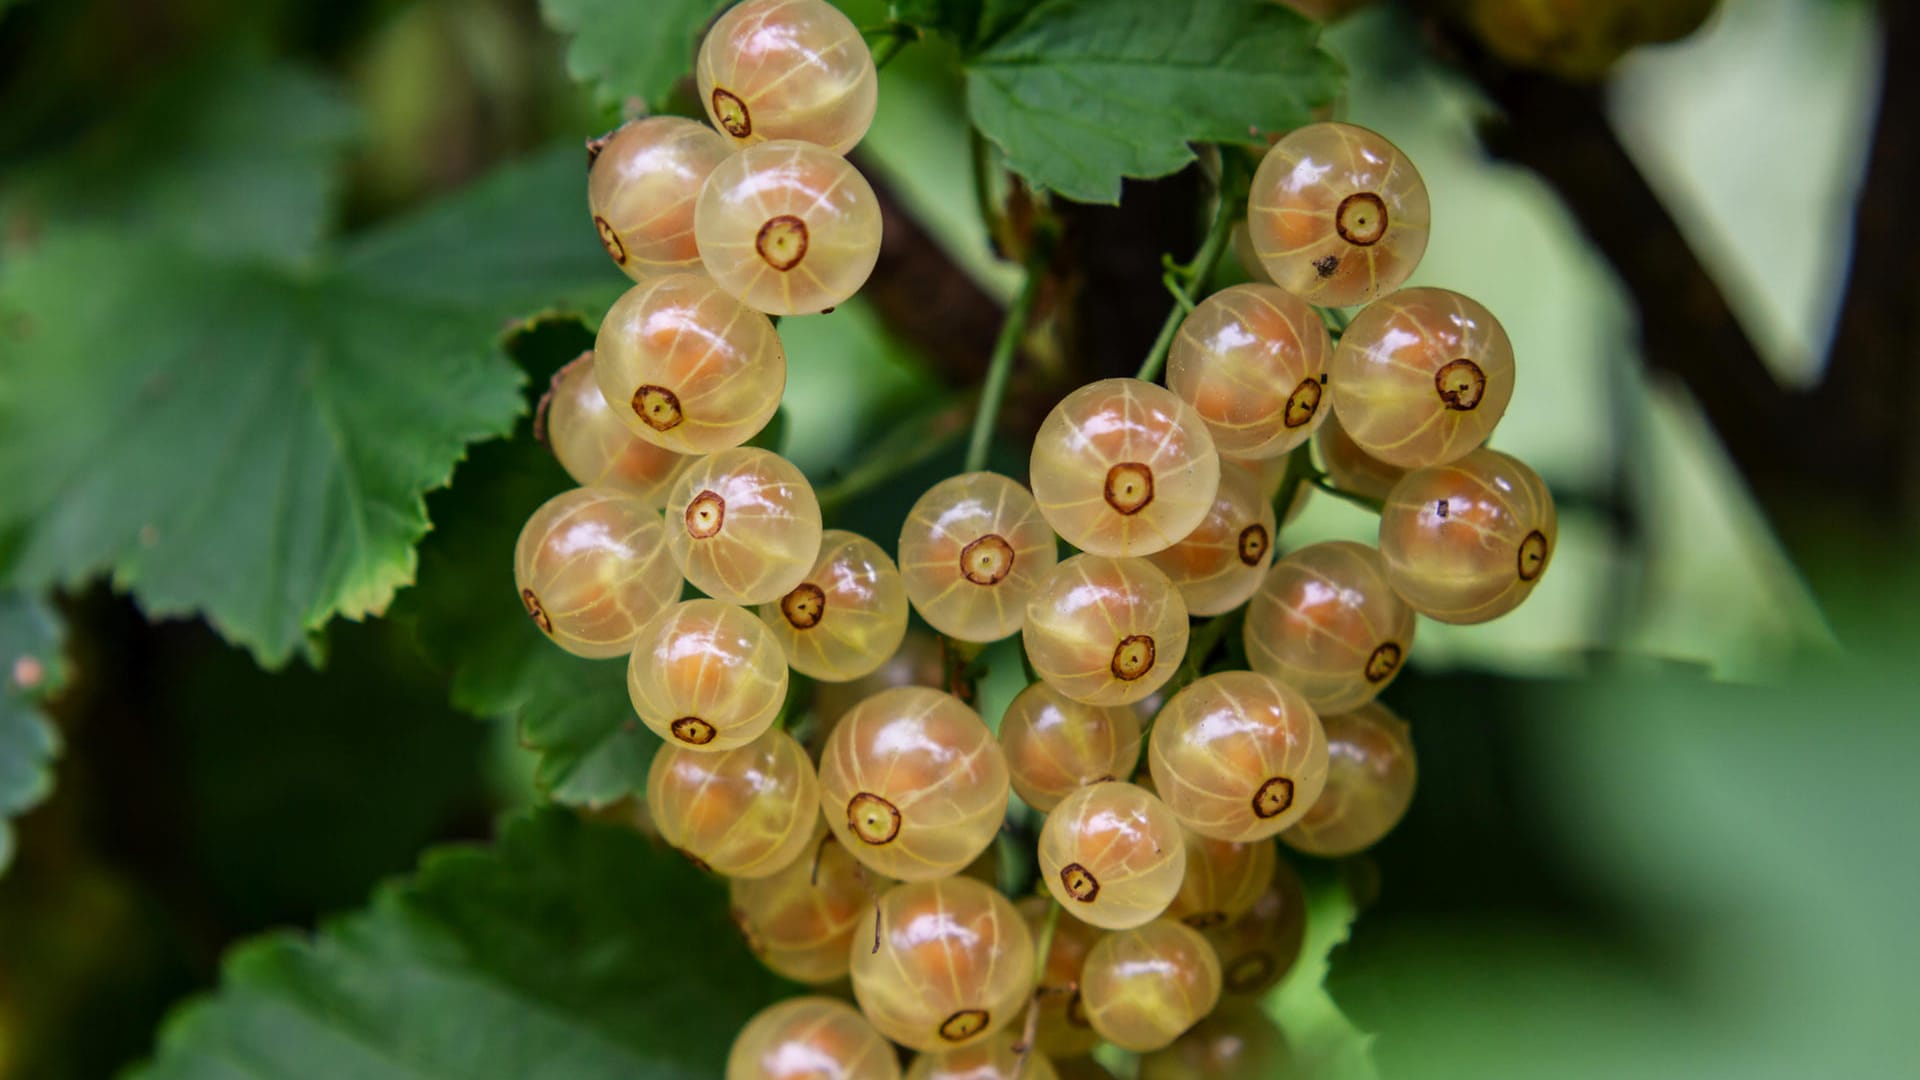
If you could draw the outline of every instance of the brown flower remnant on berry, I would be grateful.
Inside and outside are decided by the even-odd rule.
[[[1440,368],[1435,375],[1436,391],[1447,408],[1456,411],[1471,411],[1479,404],[1485,392],[1487,380],[1481,368],[1470,359],[1460,358],[1452,361]]]
[[[1105,501],[1114,509],[1124,515],[1135,515],[1154,500],[1154,480],[1151,468],[1139,462],[1124,462],[1113,466],[1108,471],[1104,487]]]
[[[709,723],[697,717],[687,716],[673,721],[669,726],[671,734],[677,739],[690,745],[704,745],[712,741],[716,734],[715,728]]]
[[[724,525],[725,513],[725,502],[721,496],[710,490],[704,490],[690,502],[685,512],[685,521],[688,534],[695,539],[708,539],[719,533]]]
[[[1252,807],[1256,816],[1262,819],[1268,819],[1283,813],[1291,806],[1294,796],[1294,785],[1290,779],[1283,777],[1274,777],[1269,779],[1257,790],[1252,799]]]
[[[553,631],[551,620],[540,601],[532,589],[524,587],[521,592],[523,603],[528,614],[545,633],[551,635]]]
[[[637,388],[631,400],[631,406],[638,417],[652,429],[664,432],[677,427],[684,419],[682,410],[676,394],[669,389],[658,385],[647,384]]]
[[[1090,903],[1096,899],[1100,891],[1100,885],[1096,877],[1078,862],[1066,864],[1059,872],[1062,883],[1069,896],[1079,902]]]
[[[818,625],[824,615],[826,599],[823,590],[811,583],[802,583],[783,597],[780,602],[781,612],[790,625],[799,630],[810,629]]]
[[[1147,635],[1129,635],[1121,640],[1115,648],[1110,665],[1110,671],[1115,677],[1124,681],[1132,681],[1145,675],[1154,667],[1156,652],[1154,639]]]
[[[964,545],[960,555],[961,574],[969,581],[978,585],[993,585],[1004,579],[1011,570],[1015,556],[1014,550],[1007,540],[996,534],[987,534]]]
[[[804,221],[794,215],[781,215],[764,222],[756,237],[756,251],[765,262],[775,270],[785,272],[798,265],[805,258],[809,243],[808,228]]]
[[[876,846],[891,842],[900,832],[902,818],[900,811],[888,800],[868,792],[859,792],[849,800],[847,810],[849,829],[865,843]]]
[[[1372,246],[1383,237],[1388,227],[1388,215],[1385,203],[1379,196],[1371,192],[1357,192],[1344,198],[1335,212],[1335,227],[1340,236],[1348,242],[1357,246]]]
[[[719,124],[727,133],[737,138],[747,138],[753,131],[750,114],[745,104],[739,97],[724,89],[716,87],[711,94],[713,109]]]

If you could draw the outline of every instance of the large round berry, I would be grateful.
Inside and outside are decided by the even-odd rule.
[[[1008,761],[1013,789],[1031,806],[1043,812],[1051,812],[1065,797],[1090,784],[1131,777],[1141,749],[1141,720],[1132,707],[1099,707],[1074,701],[1042,681],[1027,686],[1008,704],[997,733]]]
[[[822,532],[820,508],[812,487],[794,465],[768,450],[746,447],[719,452],[691,463],[676,481],[665,508],[669,550],[689,581],[711,597],[737,604],[775,603],[803,582],[819,556]]]
[[[825,997],[801,997],[778,1002],[755,1015],[734,1039],[728,1058],[724,1080],[817,1080],[827,1076],[837,1080],[899,1080],[901,1074],[895,1052],[860,1012],[842,1001]]]
[[[1407,725],[1377,701],[1352,711],[1323,717],[1330,757],[1328,781],[1319,799],[1298,823],[1281,835],[1282,840],[1299,851],[1323,857],[1345,857],[1370,847],[1393,829],[1404,816],[1412,800],[1418,768]]]
[[[1515,364],[1512,346],[1498,319],[1472,299],[1441,288],[1406,288],[1367,306],[1344,333],[1332,363],[1339,425],[1366,455],[1403,469],[1455,461],[1484,442],[1502,417],[1514,392]]]
[[[594,355],[590,350],[566,365],[553,376],[544,414],[545,435],[558,461],[574,481],[584,487],[597,486],[617,489],[633,496],[655,509],[664,504],[669,488],[688,458],[635,435],[606,399],[595,379]]]
[[[696,212],[696,233],[704,267],[719,286],[754,310],[779,315],[811,314],[831,309],[856,293],[873,270],[880,248],[882,225],[878,199],[862,175],[840,155],[809,143],[787,140],[757,144],[732,156],[715,169],[702,192]]]
[[[1337,416],[1317,430],[1313,443],[1328,477],[1336,488],[1382,501],[1407,470],[1372,457],[1356,444],[1344,429]]]
[[[745,307],[699,274],[674,274],[633,286],[609,309],[596,338],[594,373],[603,395],[631,431],[654,444],[685,454],[703,454],[739,446],[761,430],[778,409],[786,382],[786,357],[770,319]]]
[[[1276,859],[1271,883],[1247,912],[1223,925],[1206,931],[1207,940],[1214,948],[1222,966],[1223,986],[1228,994],[1260,999],[1291,970],[1301,954],[1305,934],[1306,900],[1299,874],[1285,858]]]
[[[1142,700],[1167,683],[1185,656],[1189,634],[1187,609],[1168,577],[1142,558],[1110,558],[1082,554],[1060,563],[1044,577],[1030,600],[1022,636],[1025,651],[1037,675],[1066,697],[1092,705],[1123,705]]]
[[[1250,910],[1272,882],[1278,857],[1273,841],[1266,839],[1244,842],[1222,841],[1191,833],[1185,836],[1186,868],[1179,892],[1165,913],[1200,931],[1223,926]]]
[[[870,925],[875,899],[891,882],[865,869],[829,832],[818,816],[816,803],[807,809],[814,826],[809,845],[787,866],[764,878],[733,878],[729,887],[732,914],[751,948],[765,965],[783,977],[810,984],[830,983],[848,975],[851,943],[859,927]]]
[[[888,555],[873,541],[842,529],[823,532],[819,556],[806,577],[778,600],[761,605],[760,616],[773,629],[793,669],[824,681],[848,681],[874,672],[897,652],[908,627],[908,602],[901,575]]]
[[[1018,1019],[1032,990],[1035,966],[1034,943],[1026,925],[1010,902],[990,887],[964,876],[899,884],[884,894],[876,907],[873,939],[856,938],[852,951],[852,987],[862,1009],[884,1036],[919,1052],[942,1052],[985,1041]]]
[[[1298,690],[1319,714],[1350,709],[1371,700],[1397,676],[1412,646],[1416,627],[1415,613],[1388,583],[1385,563],[1377,549],[1350,541],[1329,541],[1301,548],[1275,564],[1249,606],[1243,636],[1250,667]]]
[[[836,837],[862,862],[883,875],[903,880],[927,880],[955,873],[979,856],[995,838],[1005,814],[1010,781],[1004,755],[979,715],[952,695],[921,687],[901,687],[880,692],[854,708],[838,722],[820,758],[821,808]]]
[[[1313,304],[1339,307],[1365,303],[1400,286],[1412,272],[1426,249],[1431,214],[1425,185],[1412,163],[1389,141],[1368,129],[1327,121],[1296,129],[1273,144],[1257,169],[1250,191],[1248,225],[1254,251],[1277,286]]]
[[[1222,991],[1222,972],[1215,951],[1197,931],[1171,919],[1159,919],[1136,928],[1113,932],[1094,945],[1083,970],[1081,993],[1090,1023],[1102,1035],[1121,1048],[1143,1053],[1164,1048],[1214,1009]]]
[[[1282,1077],[1302,1074],[1284,1033],[1266,1011],[1255,1004],[1236,1000],[1224,1002],[1165,1049],[1142,1056],[1137,1080],[1246,1080],[1259,1077]]]
[[[1325,782],[1328,763],[1325,736],[1315,712],[1298,693],[1268,677],[1253,672],[1227,671],[1199,678],[1175,695],[1164,707],[1151,732],[1148,751],[1149,764],[1156,791],[1179,819],[1196,832],[1215,839],[1247,841],[1272,837],[1299,820],[1318,797]]]
[[[1071,794],[1046,817],[1037,848],[1042,879],[1049,893],[1072,916],[1101,928],[1122,929],[1143,925],[1163,913],[1179,891],[1187,860],[1181,826],[1156,796],[1133,784],[1109,781],[1084,787]]]
[[[1260,478],[1251,470],[1228,462],[1222,469],[1215,499],[1199,525],[1172,547],[1148,557],[1149,561],[1167,575],[1179,592],[1190,614],[1197,616],[1219,615],[1240,606],[1258,589],[1272,559],[1277,526],[1272,496],[1262,490]]]
[[[1035,438],[1031,467],[1034,495],[1050,526],[1070,543],[1084,551],[1105,556],[1146,555],[1166,549],[1190,533],[1208,513],[1218,485],[1220,460],[1205,424],[1194,410],[1168,389],[1136,379],[1115,378],[1088,384],[1069,395],[1048,414]]]
[[[656,513],[642,500],[607,488],[580,488],[548,499],[525,523],[516,543],[514,559],[516,586],[527,614],[549,638],[574,655],[604,659],[629,651],[642,625],[675,599],[681,587]]]
[[[1225,289],[1203,300],[1183,321],[1170,348],[1166,384],[1200,414],[1221,454],[1254,459],[1278,456],[1305,442],[1329,414],[1328,376],[1334,348],[1324,323],[1311,306],[1276,286],[1245,283]]]
[[[818,784],[812,763],[799,743],[784,731],[768,730],[748,744],[714,754],[698,747],[673,742],[658,751],[648,772],[646,797],[649,812],[663,839],[719,874],[743,878],[767,877],[793,864],[807,847],[817,818]]]
[[[788,670],[777,643],[763,623],[744,610],[709,598],[678,602],[645,625],[637,637],[629,663],[628,684],[633,706],[646,725],[669,743],[709,752],[730,750],[756,741],[775,719],[787,693]]]
[[[822,0],[746,0],[719,17],[703,41],[696,64],[697,88],[710,120],[736,147],[774,139],[804,140],[843,154],[861,140],[873,120],[877,103],[877,71],[871,54],[857,27],[833,5]]]
[[[1418,612],[1448,623],[1481,623],[1505,614],[1526,599],[1547,569],[1557,537],[1557,517],[1550,493],[1538,474],[1518,460],[1498,452],[1481,448],[1450,464],[1411,471],[1389,493],[1380,519],[1380,546],[1392,587]]]
[[[903,525],[898,547],[900,567],[912,605],[934,629],[950,637],[969,642],[992,642],[1021,629],[1027,604],[1040,580],[1057,564],[1057,542],[1031,495],[1023,486],[999,474],[976,471],[939,482],[916,501]]]
[[[587,199],[599,239],[613,261],[634,281],[665,273],[699,270],[701,261],[695,244],[694,211],[699,193],[710,172],[731,152],[725,140],[706,125],[680,117],[656,116],[631,121],[610,134],[589,144],[591,159]]]

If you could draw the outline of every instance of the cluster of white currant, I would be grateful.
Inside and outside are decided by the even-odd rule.
[[[1056,406],[1035,436],[1028,488],[994,472],[972,472],[937,483],[911,509],[893,558],[868,538],[824,528],[808,481],[775,453],[743,446],[775,414],[784,386],[784,354],[768,315],[819,312],[851,296],[872,269],[880,232],[873,192],[839,154],[860,140],[875,110],[875,65],[856,27],[824,0],[747,0],[718,19],[699,52],[698,88],[720,133],[675,117],[638,120],[596,144],[589,198],[606,249],[638,283],[608,311],[593,352],[557,374],[545,418],[551,446],[579,487],[550,501],[525,525],[516,552],[516,581],[529,616],[559,645],[588,658],[626,655],[633,708],[665,742],[649,773],[645,808],[658,836],[730,881],[734,917],[757,955],[784,977],[826,987],[849,977],[857,1008],[824,994],[781,1003],[752,1020],[733,1045],[728,1078],[898,1078],[896,1043],[918,1052],[909,1078],[1099,1075],[1084,1057],[1103,1041],[1143,1054],[1141,1076],[1185,1076],[1222,1046],[1270,1045],[1259,1010],[1215,1007],[1271,988],[1293,963],[1303,934],[1300,884],[1273,841],[1322,857],[1362,851],[1394,827],[1411,801],[1416,767],[1406,725],[1373,700],[1405,662],[1418,612],[1452,623],[1486,621],[1521,603],[1545,569],[1556,534],[1552,501],[1537,475],[1482,445],[1512,396],[1514,355],[1499,322],[1469,298],[1434,288],[1398,290],[1426,248],[1428,198],[1413,165],[1379,135],[1341,123],[1314,124],[1279,139],[1254,175],[1242,241],[1266,281],[1222,290],[1189,313],[1171,345],[1166,384],[1115,378],[1080,388]],[[1339,488],[1383,502],[1378,545],[1318,543],[1273,561],[1283,478],[1311,438]],[[950,643],[987,643],[1019,633],[1037,681],[1014,698],[995,733],[949,686],[930,635],[908,632],[909,607]],[[1043,815],[1036,860],[1047,894],[1011,901],[970,871],[1000,833],[1012,793]],[[1175,680],[1188,651],[1190,620],[1241,609],[1250,667]],[[820,682],[814,749],[778,727],[791,669]],[[1336,342],[1319,309],[1366,304]],[[680,601],[684,580],[708,598]]]

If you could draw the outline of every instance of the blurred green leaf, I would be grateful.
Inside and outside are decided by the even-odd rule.
[[[1370,1080],[1377,1075],[1369,1053],[1370,1038],[1359,1031],[1326,990],[1326,980],[1341,947],[1348,941],[1359,912],[1348,883],[1328,864],[1312,862],[1301,872],[1307,899],[1306,934],[1299,960],[1265,1002],[1266,1008],[1283,1027],[1301,1075],[1327,1080]],[[1283,848],[1282,858],[1305,861]]]
[[[729,921],[724,887],[628,830],[582,822],[551,809],[509,821],[492,849],[452,848],[430,853],[413,879],[381,889],[367,910],[325,926],[315,938],[279,933],[243,945],[228,956],[220,991],[178,1013],[163,1029],[155,1062],[133,1074],[143,1080],[194,1078],[420,1080],[424,1077],[530,1080],[658,1080],[718,1077],[733,1036],[746,1019],[781,993],[782,985],[752,958]]]
[[[50,766],[60,747],[56,732],[37,705],[58,690],[64,681],[64,665],[61,653],[61,626],[55,614],[40,600],[15,590],[0,591],[0,872],[4,872],[12,859],[14,843],[10,820],[35,806],[49,794],[53,783]]]
[[[975,49],[991,41],[1034,5],[1034,0],[903,0],[893,6],[894,17],[902,22],[947,35],[963,48]]]
[[[534,780],[549,797],[568,804],[602,804],[643,789],[648,766],[660,740],[638,724],[627,693],[624,660],[586,660],[568,654],[546,639],[526,616],[512,585],[513,550],[521,526],[544,501],[574,486],[546,447],[532,438],[529,425],[523,422],[509,438],[478,447],[458,472],[454,486],[429,501],[437,529],[421,548],[420,584],[399,603],[395,616],[411,623],[430,657],[450,671],[453,706],[475,715],[508,719],[517,725],[521,742],[539,756]],[[579,319],[552,319],[514,336],[507,347],[534,385],[544,387],[554,370],[592,346],[593,338]]]
[[[1318,25],[1268,0],[1196,0],[1186,4],[1155,0],[1044,0],[967,63],[967,102],[973,123],[1004,152],[1010,167],[1033,183],[1080,202],[1118,203],[1123,178],[1152,178],[1176,172],[1193,159],[1192,142],[1256,143],[1261,132],[1283,130],[1308,122],[1314,108],[1334,100],[1344,80],[1341,65],[1318,47]]]
[[[676,83],[692,72],[699,39],[709,21],[729,0],[540,0],[541,14],[549,26],[570,38],[566,54],[567,71],[577,81],[592,85],[603,103],[617,104],[628,98],[638,98],[653,110],[663,109]]]
[[[22,586],[72,582],[108,568],[151,616],[203,613],[222,635],[275,666],[336,613],[352,618],[381,613],[415,571],[414,545],[429,527],[421,495],[445,482],[469,443],[503,434],[521,409],[520,376],[496,347],[503,324],[533,310],[601,305],[618,287],[578,216],[581,165],[576,151],[562,149],[511,167],[427,212],[350,243],[335,264],[306,275],[197,253],[95,229],[62,230],[0,273],[0,324],[12,338],[10,370],[0,380],[0,468],[17,478],[0,514],[0,535],[12,532],[3,577]]]
[[[205,255],[253,259],[292,267],[311,261],[321,250],[338,173],[337,159],[358,126],[356,113],[331,85],[305,72],[250,57],[231,57],[195,64],[169,77],[99,125],[87,129],[64,151],[11,170],[0,182],[0,216],[29,227],[45,223],[77,223],[129,232],[128,245],[163,242]]]

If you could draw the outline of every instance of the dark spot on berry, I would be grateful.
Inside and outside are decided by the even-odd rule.
[[[1283,412],[1283,423],[1288,429],[1300,427],[1311,421],[1315,415],[1324,393],[1322,384],[1318,379],[1308,378],[1301,381],[1291,393],[1285,404]]]
[[[799,630],[810,629],[818,625],[824,615],[826,600],[823,590],[808,581],[798,586],[783,597],[780,602],[780,610],[790,625]]]
[[[1294,783],[1287,777],[1272,777],[1260,786],[1252,798],[1251,803],[1254,812],[1259,819],[1269,819],[1286,811],[1292,804],[1294,796]]]
[[[1235,993],[1250,993],[1264,988],[1276,974],[1277,964],[1272,955],[1264,951],[1254,951],[1239,957],[1226,967],[1223,980],[1226,989]]]
[[[1434,510],[1435,517],[1443,519],[1449,517],[1450,505],[1449,499],[1441,499],[1436,502]]]
[[[1315,261],[1311,264],[1320,278],[1327,279],[1331,277],[1338,268],[1339,260],[1336,256],[1329,254]]]
[[[1182,921],[1191,928],[1203,931],[1222,925],[1228,920],[1225,913],[1217,910],[1194,913],[1184,917]]]
[[[666,387],[649,384],[645,384],[638,387],[632,397],[630,404],[637,417],[654,430],[664,432],[674,429],[683,421],[684,416],[676,394]]]
[[[847,817],[850,830],[864,842],[877,847],[890,842],[898,835],[902,821],[902,815],[895,805],[882,797],[866,792],[859,792],[850,799],[847,806]]]

